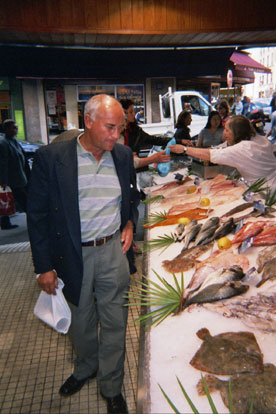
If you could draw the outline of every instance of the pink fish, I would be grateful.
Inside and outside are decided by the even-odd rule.
[[[262,221],[253,222],[251,221],[247,222],[235,235],[232,241],[233,244],[242,242],[248,238],[253,237],[262,232],[262,231],[267,224],[267,221],[262,220]]]

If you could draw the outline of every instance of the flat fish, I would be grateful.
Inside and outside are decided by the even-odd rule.
[[[274,257],[274,258],[267,262],[265,264],[263,268],[262,278],[260,282],[256,285],[256,287],[260,287],[261,286],[267,281],[276,279],[276,257]]]
[[[203,225],[201,229],[197,235],[195,240],[194,245],[196,246],[202,243],[206,240],[210,240],[214,234],[216,230],[219,226],[219,218],[217,217],[212,217],[206,221]]]
[[[185,301],[183,301],[182,309],[186,309],[188,307],[193,304],[199,304],[209,302],[213,302],[228,298],[245,293],[249,288],[249,286],[242,283],[238,281],[232,281],[230,282],[213,284],[204,288],[194,295],[190,297]]]
[[[247,372],[256,373],[263,372],[263,356],[253,333],[249,332],[226,332],[212,337],[208,329],[202,328],[197,333],[197,335],[203,342],[198,350],[190,362],[193,367],[201,371],[219,375],[230,375]]]
[[[257,271],[260,273],[262,271],[265,264],[276,256],[276,245],[271,245],[273,246],[269,246],[260,251],[260,252],[257,257],[256,261],[257,267]]]
[[[250,405],[254,394],[253,414],[275,414],[276,410],[276,367],[272,364],[264,364],[264,371],[260,373],[241,373],[231,376],[232,411],[234,414],[245,414],[250,412]],[[204,379],[206,383],[209,393],[219,391],[221,395],[224,404],[229,410],[229,380],[224,381],[212,375],[206,375]],[[197,390],[199,395],[205,395],[204,389],[201,379],[197,385]]]
[[[170,273],[176,273],[183,272],[187,271],[191,269],[198,263],[200,263],[196,259],[211,248],[212,244],[201,246],[196,246],[189,249],[183,251],[177,256],[171,260],[164,260],[162,263],[163,268]]]

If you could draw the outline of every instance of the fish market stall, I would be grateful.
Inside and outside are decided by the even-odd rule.
[[[179,183],[174,172],[158,181],[156,186],[147,189],[148,198],[155,201],[147,205],[147,233],[145,243],[150,250],[146,255],[145,268],[148,297],[155,298],[155,304],[148,307],[148,313],[160,310],[155,294],[159,289],[175,291],[175,303],[171,302],[171,307],[153,315],[147,328],[142,331],[142,338],[139,368],[137,413],[174,413],[165,396],[165,392],[180,413],[193,413],[192,409],[185,398],[181,389],[180,382],[200,414],[213,412],[201,384],[202,375],[218,412],[229,412],[227,404],[229,392],[228,381],[231,376],[233,407],[235,412],[245,412],[249,407],[253,395],[252,388],[261,383],[262,391],[256,391],[255,406],[260,412],[276,412],[276,349],[276,214],[273,206],[266,205],[263,194],[264,182],[256,183],[257,187],[246,193],[248,200],[243,199],[247,188],[242,182],[229,180],[220,173],[208,181],[194,176],[187,177],[184,170],[179,172],[183,179]],[[259,393],[267,393],[272,395],[266,411],[261,408]],[[267,204],[273,199],[266,193]],[[252,384],[251,388],[246,385],[242,389],[242,384]]]

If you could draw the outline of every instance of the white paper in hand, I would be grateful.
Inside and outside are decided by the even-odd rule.
[[[58,332],[65,334],[68,332],[71,322],[71,312],[69,307],[62,292],[64,285],[63,281],[58,278],[58,287],[56,290],[56,295],[50,295],[43,291],[41,291],[34,308],[34,314],[40,319]]]

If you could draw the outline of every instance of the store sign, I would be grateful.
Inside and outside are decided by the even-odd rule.
[[[227,84],[228,88],[231,88],[232,87],[233,79],[233,75],[232,70],[229,69],[227,73]]]

